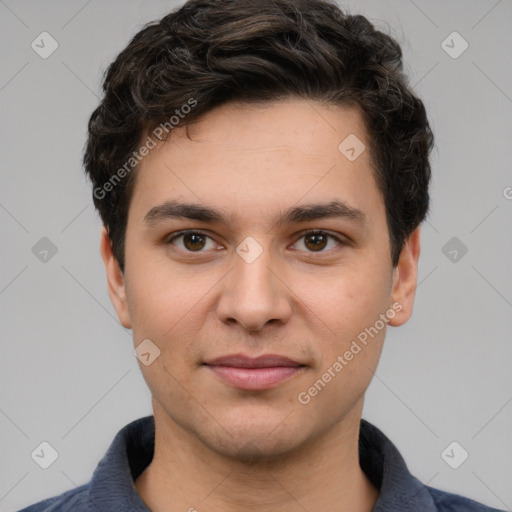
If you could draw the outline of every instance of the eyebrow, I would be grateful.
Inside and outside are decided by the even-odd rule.
[[[274,221],[274,226],[280,226],[284,224],[298,223],[327,218],[343,218],[362,225],[367,223],[367,215],[362,211],[338,200],[334,200],[327,203],[321,203],[309,204],[293,207],[278,214]],[[195,203],[184,203],[176,201],[167,201],[150,209],[144,217],[144,223],[152,226],[171,218],[183,218],[210,223],[216,222],[226,225],[232,224],[235,218],[234,214],[226,215],[216,209]]]

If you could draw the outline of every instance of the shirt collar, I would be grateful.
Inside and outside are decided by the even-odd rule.
[[[372,512],[395,512],[399,510],[406,510],[428,512],[437,512],[437,508],[426,486],[410,473],[402,456],[394,444],[376,427],[362,418],[360,426],[359,448],[360,464],[362,469],[368,478],[379,491],[379,496]]]
[[[133,512],[145,512],[149,511],[135,488],[134,482],[150,463],[154,452],[154,438],[155,430],[154,417],[150,415],[133,421],[118,432],[107,452],[99,463],[93,474],[88,491],[90,503],[103,510],[129,510]],[[391,441],[377,428],[365,420],[360,421],[359,451],[361,468],[372,483],[379,491],[379,497],[372,512],[392,512],[398,510],[422,510],[422,512],[435,512],[437,509],[426,487],[408,471],[405,461]]]

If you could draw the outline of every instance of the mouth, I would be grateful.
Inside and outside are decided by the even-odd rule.
[[[228,384],[239,389],[246,390],[263,390],[273,388],[303,371],[306,366],[290,358],[273,354],[268,354],[253,358],[240,354],[233,354],[235,355],[224,356],[214,359],[203,364],[216,375],[219,379]]]

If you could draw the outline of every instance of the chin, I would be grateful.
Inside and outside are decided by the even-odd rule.
[[[230,445],[218,444],[214,446],[209,447],[222,456],[241,463],[251,465],[262,465],[284,460],[298,449],[297,441],[291,443],[289,437],[284,443],[277,440],[271,442],[263,436],[261,440],[255,439],[249,441],[244,439],[240,439],[236,442],[231,441]]]
[[[291,425],[284,425],[281,417],[280,420],[263,422],[261,420],[255,424],[232,425],[227,429],[231,435],[222,429],[210,435],[202,435],[198,432],[200,438],[203,438],[203,443],[213,451],[224,457],[246,464],[259,464],[272,463],[287,458],[299,449],[308,438],[304,428],[295,428]]]

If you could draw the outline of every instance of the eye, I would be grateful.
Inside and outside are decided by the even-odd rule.
[[[207,240],[211,240],[212,247],[209,247],[214,249],[217,245],[209,236],[202,232],[198,231],[187,230],[178,233],[169,239],[167,243],[174,245],[176,240],[181,239],[182,247],[179,247],[187,252],[203,252],[202,249],[204,249],[207,244]]]
[[[328,252],[323,250],[329,245],[329,239],[337,241],[337,245],[343,245],[343,242],[337,237],[324,231],[318,230],[309,230],[302,234],[299,240],[304,239],[303,245],[306,247],[309,252]]]
[[[166,243],[174,245],[186,252],[204,252],[203,249],[215,249],[218,245],[205,233],[200,231],[190,230],[185,230],[177,233],[168,240]],[[321,230],[307,230],[298,240],[304,240],[303,244],[308,252],[328,252],[324,249],[329,245],[330,240],[336,242],[335,246],[344,244],[340,238]],[[176,241],[181,239],[181,246]],[[211,245],[207,247],[209,240]]]

